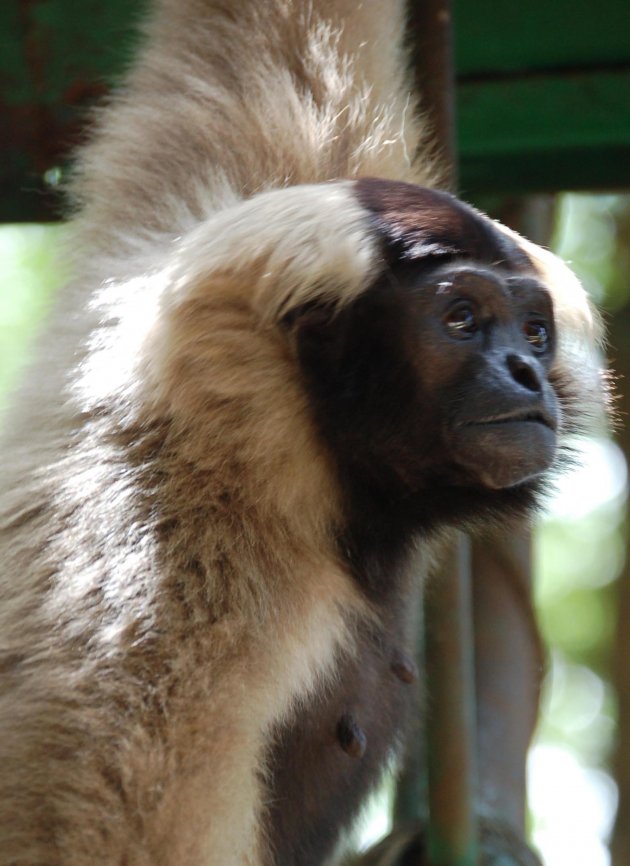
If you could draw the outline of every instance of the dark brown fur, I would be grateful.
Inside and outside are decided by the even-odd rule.
[[[357,195],[362,204],[374,215],[377,228],[383,235],[386,260],[390,262],[428,258],[456,256],[490,264],[504,263],[515,270],[532,272],[532,261],[515,240],[501,233],[489,219],[447,192],[424,188],[405,183],[393,183],[377,178],[362,178],[356,183]]]
[[[270,834],[275,854],[274,866],[315,866],[325,861],[339,840],[339,827],[349,827],[369,792],[379,780],[384,766],[394,759],[414,717],[419,711],[418,685],[402,682],[391,669],[402,647],[414,643],[410,632],[416,618],[411,600],[418,597],[408,584],[421,576],[410,571],[404,581],[393,575],[386,602],[379,607],[382,626],[363,630],[357,637],[356,655],[340,664],[335,682],[302,708],[289,728],[280,728],[269,762]],[[366,740],[363,754],[348,752],[339,741],[340,721],[347,737],[349,723],[358,726]]]

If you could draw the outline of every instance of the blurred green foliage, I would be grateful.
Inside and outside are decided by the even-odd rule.
[[[625,461],[620,449],[607,441],[587,443],[583,468],[568,478],[568,487],[551,506],[551,514],[537,532],[535,550],[535,595],[541,632],[549,653],[537,744],[562,750],[574,760],[574,771],[561,778],[549,768],[547,778],[541,761],[536,767],[565,809],[566,825],[555,814],[553,828],[541,813],[542,803],[536,803],[536,784],[532,785],[534,838],[541,847],[547,866],[574,866],[583,862],[598,866],[609,862],[607,844],[615,809],[615,789],[609,768],[617,729],[617,706],[612,681],[612,651],[617,619],[617,580],[623,568],[626,552],[626,507],[627,485]],[[609,313],[622,309],[630,299],[629,269],[630,263],[630,196],[573,194],[560,197],[552,246],[573,268],[597,304]],[[599,810],[600,816],[593,821],[592,812]]]
[[[569,194],[560,198],[553,243],[554,248],[574,269],[597,304],[611,312],[621,309],[630,299],[630,241],[630,195],[603,195]]]
[[[62,226],[20,225],[0,226],[0,404],[17,379],[19,370],[34,347],[37,331],[43,319],[54,290],[63,281],[63,270],[58,254],[64,230]]]

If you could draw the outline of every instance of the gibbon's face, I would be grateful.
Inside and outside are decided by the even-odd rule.
[[[336,458],[342,477],[394,499],[429,491],[439,499],[444,490],[462,490],[505,491],[533,484],[555,461],[560,402],[549,377],[556,339],[551,298],[523,251],[486,218],[446,194],[380,181],[361,181],[373,185],[365,197],[383,241],[387,270],[355,301],[337,313],[315,305],[296,311],[290,321],[297,353],[319,425]]]
[[[442,462],[452,464],[452,474],[493,489],[510,487],[540,475],[552,465],[555,456],[558,421],[558,400],[548,379],[555,343],[553,313],[549,295],[535,279],[463,262],[433,267],[426,273],[407,274],[405,282],[410,298],[407,340],[422,402],[436,413],[436,434]]]

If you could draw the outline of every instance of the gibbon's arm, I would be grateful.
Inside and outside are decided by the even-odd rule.
[[[401,49],[405,12],[403,0],[361,3],[350,0],[243,0],[161,0],[145,28],[144,43],[123,90],[103,117],[97,137],[82,153],[75,193],[82,206],[81,225],[113,240],[117,262],[126,232],[136,240],[161,233],[168,238],[181,233],[218,209],[270,188],[366,175],[433,184],[439,172],[427,146],[421,160],[413,161],[422,135]]]
[[[179,2],[164,0],[147,26],[145,48],[79,162],[76,193],[80,208],[73,231],[76,277],[66,288],[24,389],[16,398],[3,446],[0,509],[0,862],[1,866],[315,866],[327,858],[393,751],[411,703],[405,641],[412,552],[429,529],[527,510],[556,459],[554,443],[591,401],[593,323],[581,290],[562,266],[447,195],[384,181],[337,180],[368,174],[429,181],[429,159],[410,165],[417,135],[398,57],[401,4]],[[506,464],[464,465],[452,443],[462,440],[458,427],[443,442],[441,418],[452,417],[440,393],[460,406],[465,377],[443,361],[474,354],[477,339],[458,341],[436,313],[447,285],[470,285],[474,303],[502,309],[501,351],[515,339],[526,356],[516,378],[497,373],[484,355],[472,383],[504,401],[534,400],[534,409],[518,404],[516,433],[501,439],[510,456]],[[539,355],[522,336],[520,291],[540,304],[553,345]],[[544,457],[528,447],[519,422],[536,424]]]

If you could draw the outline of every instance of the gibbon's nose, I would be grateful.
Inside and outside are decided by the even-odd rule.
[[[506,359],[506,364],[513,381],[527,390],[533,393],[540,393],[542,390],[542,379],[539,372],[531,361],[515,353],[509,353]]]

